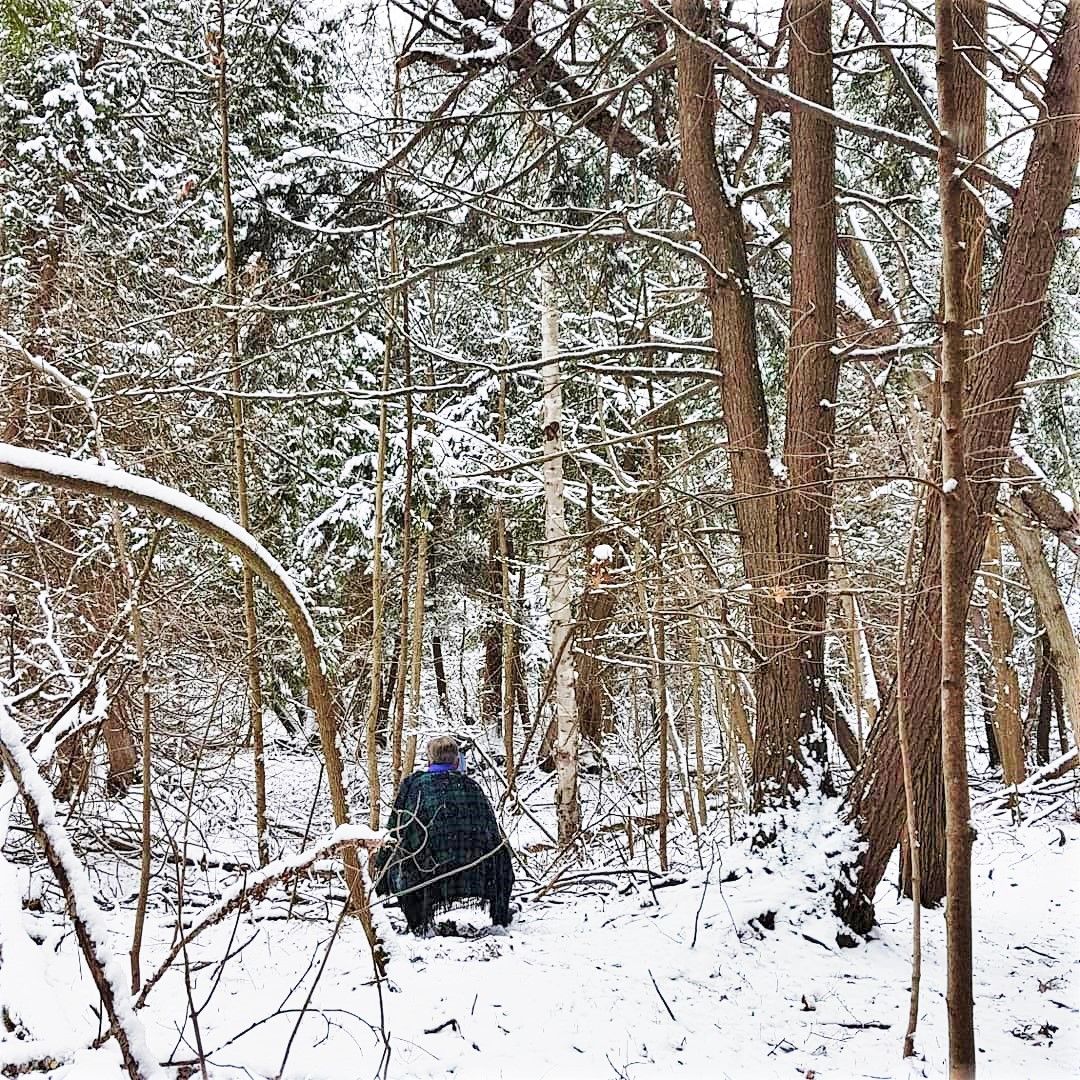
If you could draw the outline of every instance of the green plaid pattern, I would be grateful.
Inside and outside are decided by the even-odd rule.
[[[463,904],[487,905],[494,924],[509,925],[509,901],[514,878],[508,848],[486,795],[470,777],[456,771],[414,773],[401,783],[388,824],[396,843],[379,848],[374,863],[380,873],[375,890],[382,895],[397,895],[411,930],[425,931],[437,915],[451,907]]]

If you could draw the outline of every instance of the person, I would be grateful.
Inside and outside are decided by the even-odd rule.
[[[389,820],[391,840],[375,853],[376,893],[397,896],[411,932],[422,934],[430,930],[437,915],[455,906],[487,906],[494,925],[510,925],[510,895],[514,879],[508,847],[484,791],[469,777],[459,770],[460,750],[456,740],[446,735],[434,738],[427,744],[428,770],[411,774],[400,784]]]

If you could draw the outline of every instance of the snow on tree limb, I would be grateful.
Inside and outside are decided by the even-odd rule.
[[[144,510],[159,513],[180,522],[213,539],[253,567],[268,589],[283,606],[295,624],[294,614],[300,616],[314,640],[315,628],[305,603],[286,569],[260,542],[229,518],[200,501],[152,480],[114,468],[106,468],[91,462],[0,443],[0,474],[14,480],[27,481],[122,501]]]
[[[147,1047],[143,1029],[133,1010],[123,967],[107,944],[105,931],[85,869],[73,850],[67,833],[57,818],[55,801],[23,741],[20,727],[0,702],[0,756],[14,779],[54,876],[63,891],[80,946],[100,995],[131,1080],[163,1080],[164,1074]]]
[[[356,824],[338,826],[333,833],[305,851],[273,861],[247,877],[216,904],[205,911],[190,929],[176,940],[167,956],[145,983],[135,1001],[135,1008],[142,1008],[149,993],[184,949],[204,930],[220,921],[237,908],[263,896],[272,885],[287,879],[323,860],[340,854],[343,849],[358,846],[373,849],[385,840],[386,832],[372,830],[366,826]]]
[[[152,480],[89,462],[0,443],[0,476],[17,481],[39,483],[46,486],[121,501],[145,511],[154,512],[184,524],[221,544],[251,567],[287,614],[299,641],[306,669],[312,703],[318,723],[336,825],[348,824],[349,816],[336,733],[336,714],[333,696],[323,669],[315,627],[306,604],[285,568],[263,545],[237,523],[198,500]],[[374,948],[374,941],[363,883],[354,847],[344,853],[350,893]]]

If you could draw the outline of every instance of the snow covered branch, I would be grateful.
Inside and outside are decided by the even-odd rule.
[[[38,483],[51,487],[116,500],[173,519],[216,541],[252,568],[287,614],[299,641],[307,673],[311,699],[319,727],[336,825],[348,824],[349,818],[337,740],[336,712],[332,692],[323,669],[314,624],[304,600],[284,567],[257,539],[230,519],[198,500],[149,479],[88,462],[0,443],[0,475],[16,481]],[[361,879],[354,852],[345,856],[350,889],[358,908],[364,910]]]
[[[13,778],[25,803],[27,812],[53,874],[65,897],[79,944],[98,990],[131,1080],[156,1080],[165,1076],[147,1048],[141,1024],[135,1016],[125,985],[126,980],[123,968],[108,946],[98,910],[92,898],[92,889],[84,868],[75,854],[66,832],[58,820],[54,799],[23,741],[21,729],[0,702],[0,756]]]
[[[385,834],[360,825],[344,825],[306,851],[271,862],[243,881],[217,903],[208,909],[187,932],[176,940],[163,962],[144,984],[135,1002],[135,1009],[143,1006],[150,991],[168,970],[179,955],[200,934],[209,927],[218,923],[236,909],[263,896],[272,885],[290,878],[323,860],[359,846],[372,849],[383,841]]]

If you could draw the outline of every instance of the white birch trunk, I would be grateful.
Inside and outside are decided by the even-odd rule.
[[[849,575],[842,547],[834,534],[831,541],[831,556],[835,570],[836,583],[840,592],[846,625],[847,638],[845,645],[850,665],[852,681],[852,698],[856,715],[856,733],[860,758],[865,750],[864,734],[870,730],[876,721],[880,703],[880,695],[874,671],[860,606]]]
[[[580,829],[580,811],[578,787],[578,756],[579,734],[571,640],[572,616],[572,596],[570,572],[570,554],[564,504],[561,377],[558,359],[559,346],[558,312],[554,296],[554,274],[549,262],[541,265],[541,339],[542,375],[544,396],[540,419],[543,440],[545,511],[545,544],[553,674],[553,697],[556,715],[555,765],[556,769],[556,807],[559,843],[564,845],[572,841]]]

